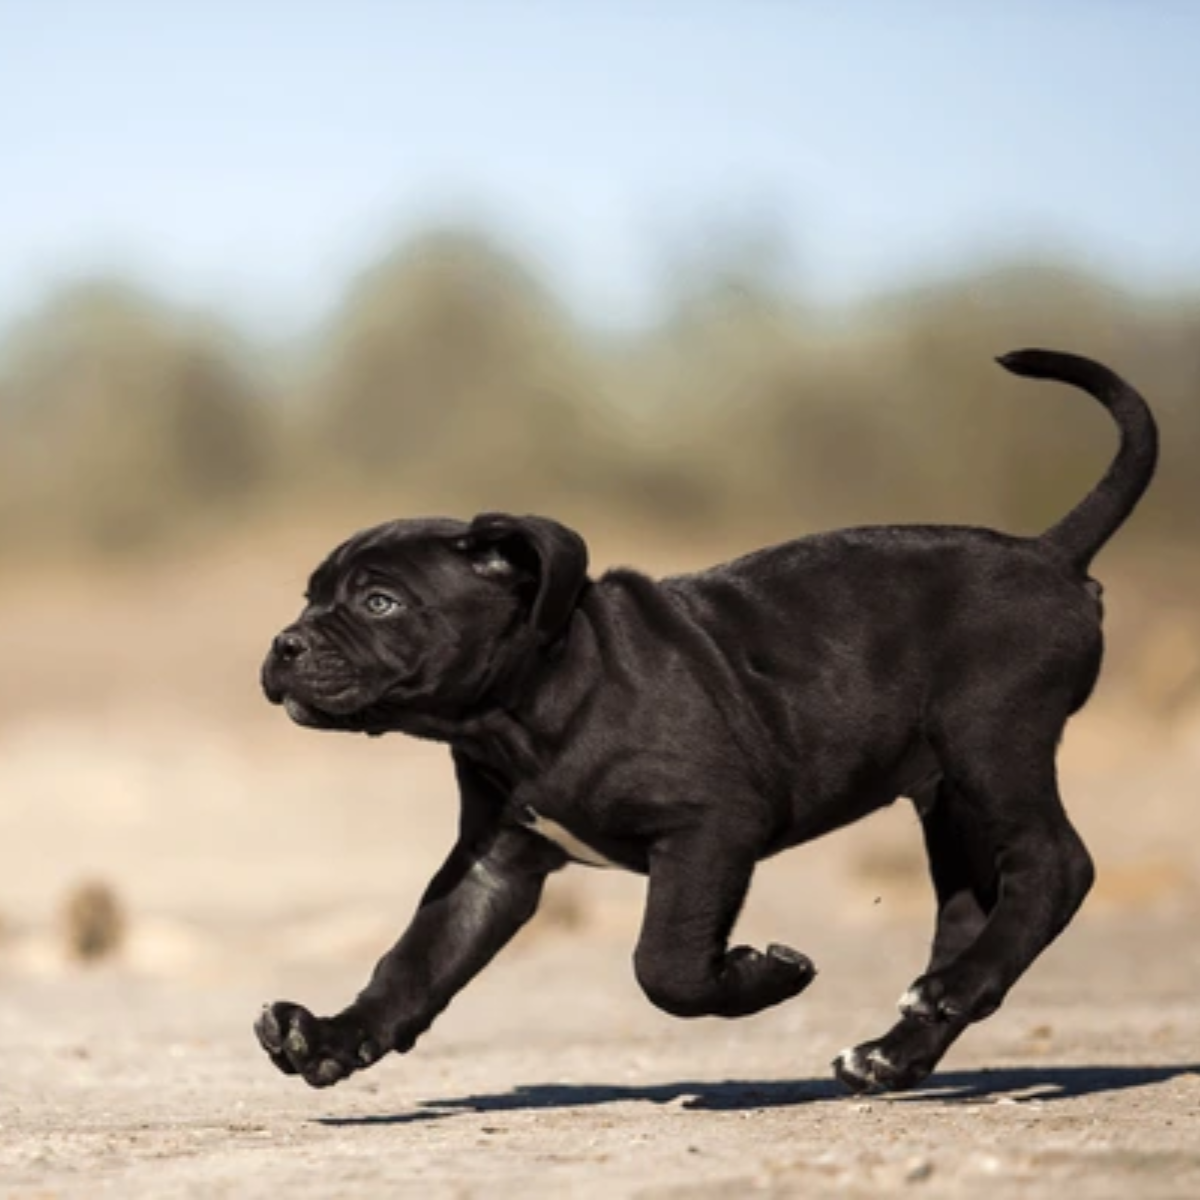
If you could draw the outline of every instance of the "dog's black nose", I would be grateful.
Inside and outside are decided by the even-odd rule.
[[[307,645],[301,636],[294,632],[286,631],[275,637],[273,644],[273,653],[278,659],[290,662],[300,657],[307,652]]]

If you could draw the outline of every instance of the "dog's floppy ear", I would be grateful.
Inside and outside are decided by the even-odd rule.
[[[464,541],[471,551],[487,553],[488,557],[479,560],[479,569],[486,574],[514,573],[532,580],[536,589],[531,610],[531,620],[543,644],[550,642],[562,631],[587,581],[588,551],[585,541],[572,530],[551,519],[535,516],[519,517],[501,513],[479,514],[472,522]]]

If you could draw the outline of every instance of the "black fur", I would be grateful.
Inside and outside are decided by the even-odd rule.
[[[856,820],[903,795],[914,799],[923,823],[939,911],[931,961],[901,1001],[901,1019],[887,1035],[840,1056],[834,1070],[853,1089],[905,1088],[926,1077],[965,1026],[992,1013],[1024,971],[1069,921],[1091,886],[1093,863],[1059,802],[1054,757],[1066,720],[1088,699],[1102,662],[1101,602],[1086,567],[1147,488],[1156,462],[1156,426],[1140,396],[1107,369],[1082,357],[1026,350],[999,360],[1013,373],[1074,383],[1102,401],[1120,426],[1122,448],[1099,486],[1043,537],[1025,538],[966,527],[876,527],[825,533],[756,552],[701,573],[655,581],[627,569],[588,579],[586,546],[577,534],[546,518],[485,515],[468,524],[447,519],[399,521],[359,534],[337,549],[313,574],[303,615],[277,638],[262,670],[265,694],[303,725],[378,734],[394,730],[449,743],[461,793],[460,835],[405,933],[355,1001],[331,1019],[284,1002],[265,1008],[256,1031],[277,1067],[324,1087],[394,1051],[407,1051],[453,997],[535,912],[547,873],[592,854],[649,877],[648,900],[633,967],[653,1003],[680,1017],[749,1015],[800,993],[816,973],[805,956],[784,946],[729,948],[728,939],[759,860]]]

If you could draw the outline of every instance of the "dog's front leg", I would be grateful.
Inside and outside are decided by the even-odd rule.
[[[722,830],[665,841],[651,855],[647,908],[634,960],[637,980],[650,1000],[659,1008],[678,1017],[718,1016],[740,1018],[798,995],[815,978],[815,967],[806,956],[782,944],[770,944],[764,953],[745,945],[728,948],[728,938],[747,892],[757,855],[740,849]]]
[[[255,1026],[260,1043],[281,1072],[300,1075],[313,1087],[327,1087],[372,1064],[391,1051],[406,1052],[454,997],[492,958],[536,911],[546,876],[568,860],[557,847],[525,829],[503,824],[497,807],[488,805],[475,780],[463,780],[463,819],[458,842],[428,888],[407,931],[377,965],[370,982],[353,1003],[332,1018],[318,1018],[300,1005],[280,1001],[265,1007]]]

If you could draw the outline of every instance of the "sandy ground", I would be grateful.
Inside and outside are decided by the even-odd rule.
[[[403,924],[453,835],[453,799],[444,751],[403,741],[326,737],[295,729],[257,699],[254,673],[265,637],[293,605],[299,574],[282,547],[277,561],[230,562],[199,577],[172,571],[134,589],[127,581],[0,590],[0,1188],[2,1197],[509,1196],[948,1196],[1197,1197],[1200,1181],[1200,720],[1133,720],[1119,683],[1074,726],[1063,755],[1064,793],[1100,864],[1101,882],[1082,914],[992,1019],[968,1033],[922,1092],[867,1100],[842,1093],[826,1064],[844,1046],[884,1031],[898,995],[922,967],[931,916],[914,818],[903,806],[763,867],[737,936],[786,942],[810,952],[822,974],[806,995],[743,1022],[672,1021],[642,999],[629,968],[644,885],[634,877],[579,868],[553,881],[543,914],[457,1001],[414,1051],[324,1093],[277,1074],[255,1045],[250,1025],[264,1000],[289,997],[326,1012],[347,1001]],[[92,877],[113,887],[127,915],[127,938],[118,954],[87,967],[66,955],[61,912],[72,888]]]

